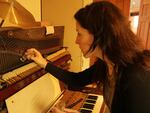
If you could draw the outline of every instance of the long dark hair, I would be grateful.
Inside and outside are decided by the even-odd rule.
[[[138,61],[137,59],[142,58],[143,51],[141,41],[132,31],[128,20],[122,13],[119,8],[118,8],[113,4],[107,1],[98,1],[100,2],[95,2],[91,4],[86,6],[87,7],[81,8],[79,11],[78,10],[74,16],[77,21],[80,25],[94,35],[94,40],[92,45],[91,46],[90,50],[94,50],[96,46],[99,46],[102,50],[103,54],[105,54],[113,63],[118,65],[122,65],[126,66],[126,64],[130,63],[134,63]]]

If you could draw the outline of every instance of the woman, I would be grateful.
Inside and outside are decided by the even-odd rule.
[[[47,71],[53,75],[60,80],[64,82],[69,85],[69,87],[73,89],[77,89],[91,83],[96,82],[97,84],[102,83],[104,88],[104,100],[109,109],[111,113],[150,113],[150,106],[149,108],[150,102],[150,51],[142,49],[140,40],[136,36],[131,30],[129,24],[128,20],[124,17],[119,9],[111,3],[106,1],[99,1],[101,2],[96,2],[89,5],[81,9],[75,14],[77,35],[76,43],[78,44],[84,56],[85,57],[89,57],[93,55],[99,58],[98,59],[93,66],[90,67],[90,68],[78,73],[68,72],[54,66],[46,61],[37,50],[33,49],[27,50],[26,54],[27,58],[33,60]]]

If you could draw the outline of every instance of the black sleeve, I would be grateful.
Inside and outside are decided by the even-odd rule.
[[[127,73],[127,78],[125,82],[127,83],[126,87],[126,91],[123,93],[124,97],[123,98],[124,102],[123,106],[125,109],[123,110],[126,110],[126,113],[150,113],[150,71],[147,71],[141,68],[137,68],[137,67],[133,69],[131,68]]]
[[[92,80],[93,78],[92,76],[94,72],[95,72],[97,67],[97,63],[98,63],[98,64],[102,62],[98,62],[96,63],[94,65],[87,69],[81,72],[76,73],[74,72],[70,72],[66,70],[64,70],[58,67],[53,65],[52,63],[48,63],[45,69],[46,71],[50,73],[58,79],[62,81],[68,85],[70,87],[75,88],[79,88],[84,87],[84,86],[93,82]]]

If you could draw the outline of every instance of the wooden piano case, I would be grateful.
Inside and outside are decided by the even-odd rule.
[[[45,58],[46,56],[56,53],[60,50],[63,51],[67,50],[63,48],[63,43],[64,27],[62,26],[55,26],[54,29],[54,34],[52,34],[46,35],[46,28],[43,27],[39,28],[22,29],[20,28],[0,28],[0,79],[0,112],[4,113],[8,113],[7,108],[5,102],[6,100],[31,84],[35,81],[42,77],[42,76],[46,74],[45,70],[40,68],[36,64],[31,61],[26,60],[22,61],[21,59],[26,49],[31,48],[35,48],[39,50]],[[53,63],[53,64],[58,66],[64,69],[69,69],[69,65],[68,61],[72,60],[71,59],[71,57],[68,52],[64,52],[63,55],[57,55],[61,57],[51,59]],[[24,72],[18,72],[16,70],[26,66],[27,65],[32,66],[32,68]],[[11,75],[11,77],[14,73],[15,77],[12,77],[8,79],[3,77],[5,74],[6,76]],[[23,71],[26,69],[24,67]],[[15,101],[11,101],[12,103]]]

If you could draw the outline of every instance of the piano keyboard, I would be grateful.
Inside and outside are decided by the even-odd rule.
[[[17,81],[22,80],[20,79],[24,78],[29,75],[41,69],[36,63],[32,62],[32,63],[26,65],[11,71],[7,73],[3,74],[2,79],[8,83],[8,84],[12,84],[16,82]],[[52,62],[55,61],[60,58],[70,53],[65,49],[67,48],[64,48],[46,57],[46,59]]]
[[[101,108],[103,103],[103,96],[101,95],[92,94],[88,94],[88,95],[85,100],[81,108],[80,109],[80,113],[100,113]]]

